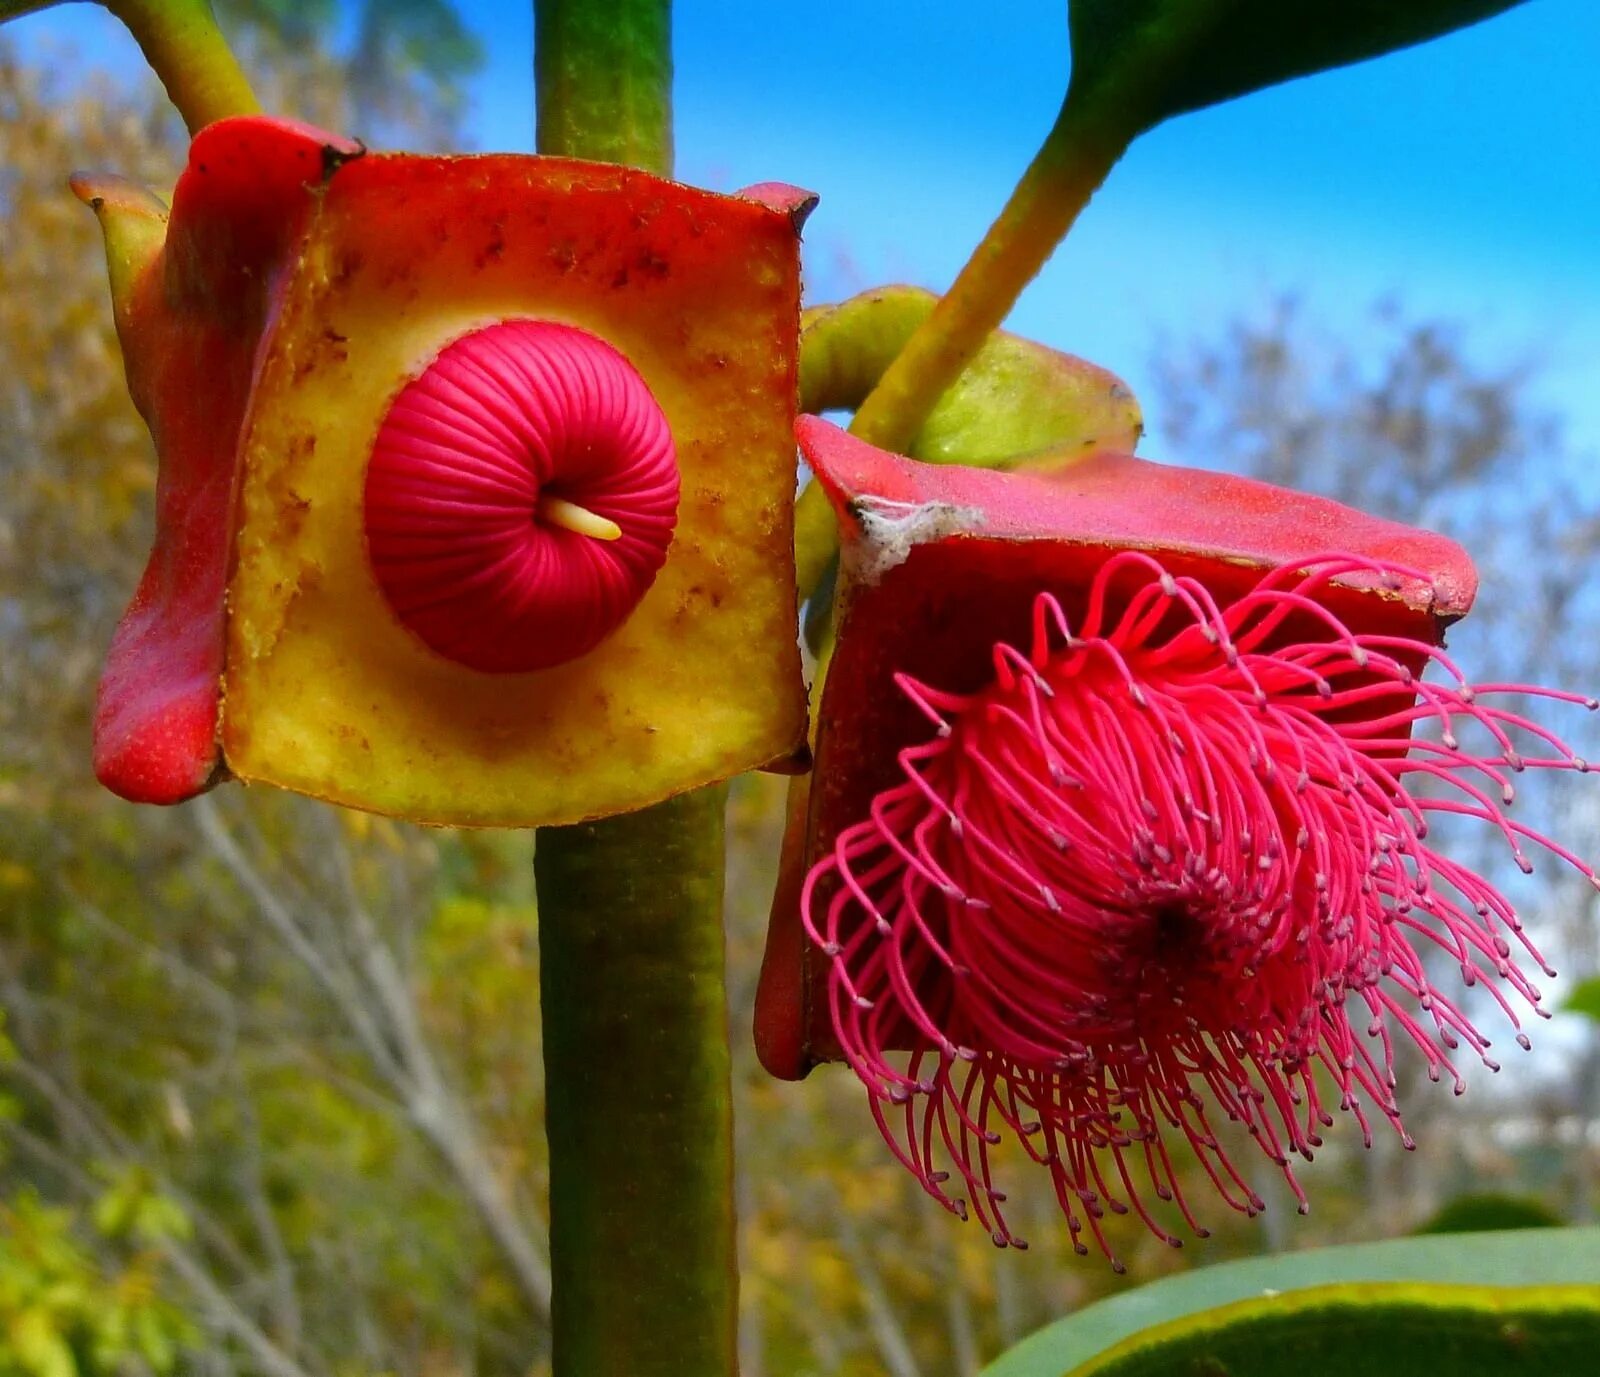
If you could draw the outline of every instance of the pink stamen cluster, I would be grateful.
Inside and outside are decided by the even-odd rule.
[[[1100,568],[1076,629],[1050,594],[1037,597],[1030,651],[997,645],[991,685],[964,696],[898,677],[898,684],[935,727],[933,737],[900,753],[903,781],[883,791],[808,874],[801,904],[808,930],[829,961],[826,985],[837,1037],[893,1153],[948,1210],[977,1216],[999,1245],[1026,1246],[1007,1223],[992,1156],[1008,1132],[1049,1174],[1078,1252],[1088,1234],[1119,1268],[1103,1231],[1104,1214],[1132,1212],[1176,1247],[1147,1198],[1170,1202],[1200,1236],[1170,1150],[1185,1141],[1223,1199],[1250,1214],[1263,1203],[1219,1143],[1208,1118],[1213,1106],[1243,1125],[1285,1175],[1305,1210],[1289,1157],[1309,1158],[1332,1122],[1328,1085],[1370,1142],[1373,1111],[1405,1136],[1393,1090],[1396,1033],[1463,1089],[1454,1055],[1463,1047],[1493,1069],[1488,1040],[1430,977],[1424,953],[1444,952],[1466,985],[1487,988],[1526,1045],[1514,1002],[1544,1013],[1516,954],[1549,974],[1509,901],[1489,882],[1426,845],[1430,814],[1467,815],[1496,828],[1525,872],[1531,842],[1595,879],[1594,869],[1507,815],[1515,774],[1531,769],[1587,770],[1587,764],[1547,730],[1485,697],[1521,693],[1597,707],[1595,700],[1546,689],[1470,684],[1439,648],[1399,634],[1356,634],[1327,607],[1338,580],[1397,588],[1415,572],[1336,555],[1273,570],[1224,606],[1197,579],[1173,576],[1147,554],[1121,553]],[[1486,734],[1484,754],[1460,744],[1466,726]],[[1430,662],[1446,682],[1422,681]],[[1511,734],[1537,744],[1525,756]]]
[[[395,400],[381,425],[369,463],[365,491],[365,527],[373,571],[399,620],[440,655],[474,669],[502,674],[546,668],[584,655],[626,620],[662,567],[675,527],[680,484],[669,424],[643,379],[619,350],[584,330],[550,321],[514,320],[487,326],[453,341]],[[553,498],[610,528],[603,539],[548,518]]]

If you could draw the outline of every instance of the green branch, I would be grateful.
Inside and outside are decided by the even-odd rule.
[[[714,788],[679,797],[638,813],[539,832],[536,853],[549,1152],[555,1377],[731,1377],[735,1370],[737,1279],[732,1180],[732,1120],[722,918],[725,789]],[[669,0],[535,0],[539,152],[627,163],[671,172]]]
[[[260,106],[246,77],[216,23],[210,0],[101,0],[128,27],[192,134],[216,120],[232,116],[260,113]]]
[[[1023,289],[1035,277],[1128,145],[1129,133],[1123,120],[1098,118],[1099,107],[1079,103],[1068,97],[1052,130],[1000,214],[947,293],[904,348],[857,411],[850,431],[883,448],[904,452],[937,402],[1003,321]]]
[[[260,113],[260,107],[246,77],[216,23],[210,0],[100,0],[104,7],[126,25],[192,133],[217,120],[230,116]],[[62,0],[0,0],[0,21],[54,6]]]
[[[624,164],[670,175],[672,170],[670,0],[535,0],[535,41],[537,144],[540,153]]]
[[[555,1377],[726,1377],[734,1372],[737,1296],[732,1189],[732,1120],[722,924],[724,788],[689,794],[634,814],[539,833],[536,852],[549,1155]]]

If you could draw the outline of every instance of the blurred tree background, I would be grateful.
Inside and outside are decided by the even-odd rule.
[[[99,659],[147,548],[154,470],[148,438],[124,393],[94,220],[63,189],[73,167],[114,169],[153,185],[169,184],[182,158],[183,131],[152,85],[60,78],[0,47],[0,1083],[0,1377],[186,1373],[319,1377],[445,1377],[542,1371],[548,1341],[537,951],[529,835],[430,832],[234,787],[173,811],[134,809],[101,793],[89,774],[89,725]],[[1453,641],[1479,677],[1600,684],[1593,560],[1600,502],[1533,396],[1538,367],[1483,368],[1460,330],[1381,304],[1356,349],[1287,299],[1207,340],[1164,341],[1154,452],[1297,484],[1452,533],[1481,556],[1484,605]],[[794,1087],[765,1080],[747,1031],[781,821],[782,781],[741,780],[732,801],[729,936],[745,1314],[741,1340],[744,1377],[844,1374],[967,1377],[1004,1344],[1120,1283],[1098,1259],[1073,1259],[1045,1184],[1013,1161],[1014,1213],[1034,1248],[1007,1254],[940,1213],[881,1149],[853,1078],[833,1067]],[[1369,1155],[1346,1123],[1313,1168],[1316,1215],[1297,1223],[1265,1161],[1251,1167],[1274,1208],[1253,1222],[1207,1206],[1212,1241],[1176,1254],[1127,1227],[1114,1232],[1135,1281],[1200,1260],[1413,1228],[1455,1195],[1495,1190],[1534,1199],[1558,1217],[1594,1217],[1600,1041],[1577,1017],[1541,1032],[1557,1053],[1494,1082],[1480,1071],[1465,1102],[1424,1083],[1406,1097],[1417,1157],[1382,1135]],[[455,145],[475,45],[444,0],[339,7],[332,0],[229,0],[218,5],[273,106],[395,146]],[[1549,879],[1528,918],[1566,973],[1596,970],[1590,893]],[[1534,814],[1563,836],[1597,835],[1595,800],[1572,788]]]

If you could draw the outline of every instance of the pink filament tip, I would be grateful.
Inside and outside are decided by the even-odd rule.
[[[385,597],[402,623],[437,653],[472,669],[494,673],[526,672],[561,664],[588,652],[626,620],[664,563],[675,525],[680,484],[668,420],[636,370],[617,349],[583,330],[549,321],[513,320],[479,329],[456,340],[398,394],[378,431],[365,482],[365,526],[372,566]],[[602,538],[547,519],[555,498],[621,530],[615,539]]]

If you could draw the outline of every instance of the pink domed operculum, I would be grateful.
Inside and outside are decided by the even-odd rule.
[[[453,341],[397,395],[378,431],[365,480],[365,525],[372,568],[386,599],[401,623],[440,656],[486,673],[522,673],[565,663],[592,650],[628,618],[661,569],[676,524],[679,478],[671,428],[643,379],[619,350],[584,330],[549,321],[514,320],[483,327]]]

